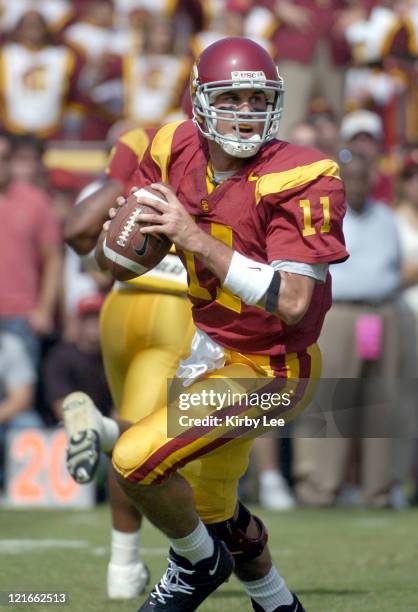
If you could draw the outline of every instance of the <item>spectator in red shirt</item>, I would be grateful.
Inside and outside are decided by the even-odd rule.
[[[54,315],[59,291],[62,263],[60,231],[48,197],[34,185],[13,180],[11,176],[10,161],[12,152],[10,135],[2,134],[0,138],[0,212],[2,221],[0,225],[0,242],[2,246],[2,256],[0,260],[0,327],[21,336],[36,363],[39,353],[39,336],[52,331]]]

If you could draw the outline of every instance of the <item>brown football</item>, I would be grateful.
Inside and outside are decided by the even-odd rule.
[[[165,197],[159,192],[148,186],[140,189],[128,197],[126,203],[119,208],[116,215],[111,221],[103,246],[103,250],[107,265],[114,278],[121,281],[129,280],[145,273],[159,264],[171,248],[171,242],[165,235],[142,234],[139,229],[147,224],[137,222],[137,218],[140,213],[159,213],[155,208],[138,203],[137,196],[142,195],[156,199],[166,201]]]

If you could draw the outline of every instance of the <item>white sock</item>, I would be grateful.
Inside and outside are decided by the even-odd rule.
[[[213,540],[209,534],[204,524],[199,520],[198,527],[187,536],[182,538],[170,540],[173,550],[179,555],[184,557],[194,564],[195,564],[204,559],[212,556],[214,551],[214,545]]]
[[[106,417],[95,407],[94,410],[94,418],[99,435],[100,441],[100,447],[102,451],[107,452],[111,451],[120,435],[120,429],[118,423],[114,419]]]
[[[293,601],[293,596],[285,584],[284,578],[279,575],[274,565],[265,577],[254,581],[246,582],[242,581],[243,586],[248,595],[262,607],[265,612],[272,612],[281,605],[290,605]]]
[[[139,549],[140,531],[130,532],[123,532],[113,529],[112,528],[111,537],[111,555],[110,562],[116,565],[125,565],[137,563],[139,560]]]

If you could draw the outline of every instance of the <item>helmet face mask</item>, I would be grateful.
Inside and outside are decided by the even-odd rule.
[[[278,132],[282,110],[284,89],[283,82],[272,59],[264,49],[249,39],[241,38],[225,38],[205,49],[194,68],[191,87],[194,121],[200,131],[207,139],[215,141],[227,154],[234,157],[245,158],[255,155],[266,142],[275,138]],[[241,112],[228,105],[217,107],[213,104],[221,94],[228,92],[238,92],[243,91],[263,92],[267,101],[264,109]],[[251,126],[262,125],[261,133],[246,137],[241,135],[240,127],[243,123]],[[217,129],[220,120],[224,126],[229,123],[233,129],[223,133]],[[213,78],[220,73],[221,78]]]

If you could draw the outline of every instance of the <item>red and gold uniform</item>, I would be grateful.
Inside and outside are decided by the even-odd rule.
[[[269,39],[275,28],[275,19],[273,13],[264,7],[258,5],[258,3],[235,0],[207,0],[202,4],[204,19],[204,27],[192,35],[190,41],[190,46],[192,54],[196,58],[200,55],[202,51],[215,42],[228,35],[228,20],[226,16],[227,12],[242,14],[243,24],[242,22],[243,35],[252,39],[272,53],[273,47]]]
[[[191,65],[190,57],[171,54],[154,54],[138,53],[137,48],[121,56],[113,56],[108,59],[103,80],[100,86],[102,94],[107,97],[106,90],[110,82],[108,101],[104,101],[105,107],[113,97],[112,82],[120,80],[122,84],[124,116],[142,127],[146,128],[165,123],[176,113],[180,110],[182,95],[188,81]]]
[[[78,82],[82,64],[81,60],[73,50],[63,45],[53,46],[46,46],[40,49],[32,49],[19,43],[8,43],[0,50],[0,92],[2,112],[2,123],[7,130],[14,133],[32,133],[41,138],[51,137],[59,131],[64,111],[68,105],[86,106],[88,100],[79,92]]]
[[[119,283],[106,299],[101,316],[101,341],[105,367],[114,402],[122,419],[135,422],[165,405],[166,401],[166,379],[174,376],[179,358],[187,354],[194,329],[189,304],[185,296],[187,291],[186,272],[177,255],[169,253],[162,263],[147,274],[123,284]],[[111,154],[107,171],[108,177],[127,185],[143,156],[154,130],[135,129],[122,135]]]
[[[279,260],[316,264],[339,262],[347,258],[342,231],[342,220],[345,210],[345,194],[336,163],[314,150],[300,148],[281,141],[272,141],[228,180],[215,189],[206,143],[190,120],[166,125],[157,131],[133,181],[139,186],[158,181],[169,182],[188,211],[202,229],[244,255],[264,264]],[[245,305],[240,299],[224,288],[217,278],[189,252],[179,252],[188,272],[189,291],[195,325],[223,350],[224,364],[187,388],[188,393],[199,392],[203,386],[217,388],[220,378],[243,390],[237,380],[247,379],[250,387],[270,379],[304,379],[296,389],[298,401],[288,410],[287,417],[295,416],[311,398],[314,386],[306,380],[320,377],[320,356],[316,344],[324,317],[331,304],[331,287],[329,274],[325,283],[316,283],[310,307],[301,322],[289,327],[281,320],[259,308]],[[210,523],[226,520],[234,513],[237,483],[247,466],[251,441],[243,437],[227,438],[213,429],[210,436],[193,437],[189,434],[171,439],[166,436],[167,411],[165,407],[138,423],[120,437],[114,451],[114,466],[126,479],[144,484],[158,483],[175,469],[182,468],[193,488],[198,512],[205,522]]]
[[[47,23],[50,29],[54,32],[60,32],[75,15],[73,4],[70,0],[38,0],[34,3],[33,0],[0,0],[0,26],[2,31],[13,31],[22,17],[29,11],[34,10],[40,13]]]

